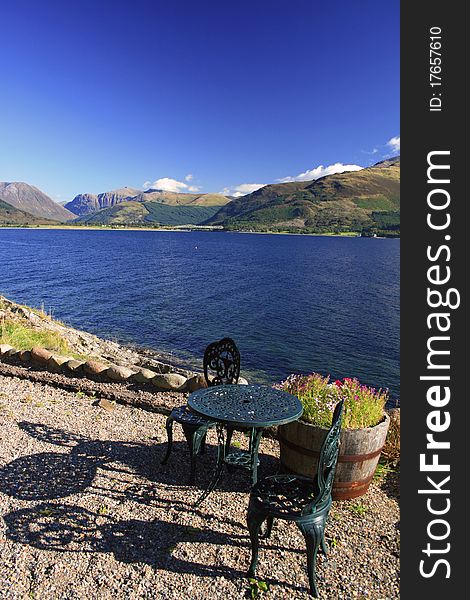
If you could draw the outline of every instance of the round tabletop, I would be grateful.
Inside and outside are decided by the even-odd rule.
[[[250,427],[266,427],[284,424],[296,420],[301,416],[303,409],[299,399],[284,391],[261,385],[219,385],[194,391],[188,398],[188,405],[195,412],[209,419],[236,425]]]

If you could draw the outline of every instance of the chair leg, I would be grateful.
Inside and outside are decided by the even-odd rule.
[[[321,539],[320,543],[321,549],[325,557],[328,555],[329,548],[325,538],[325,527],[321,528]],[[325,521],[324,523],[326,524],[329,514],[329,510],[326,514]]]
[[[316,583],[316,575],[315,571],[316,565],[316,559],[323,533],[322,528],[319,524],[310,523],[306,524],[298,523],[299,528],[304,536],[307,550],[307,565],[310,589],[310,594],[315,597],[318,597],[318,589]]]
[[[320,543],[323,554],[326,556],[328,555],[328,546],[325,539],[324,534],[323,534],[321,538],[321,542]]]
[[[173,437],[172,433],[173,423],[174,420],[170,413],[170,415],[166,420],[167,442],[167,450],[164,458],[161,463],[162,465],[166,464],[170,456],[172,449]]]
[[[204,435],[201,440],[200,453],[201,454],[205,454],[206,448],[206,438],[207,432],[205,432]]]
[[[251,561],[247,576],[250,577],[254,577],[258,560],[259,542],[261,527],[266,518],[265,514],[249,508],[247,515],[247,521],[251,544]]]
[[[265,539],[269,538],[271,534],[273,526],[274,517],[270,516],[267,517],[267,521],[266,530],[264,536]]]
[[[183,425],[183,431],[189,447],[190,455],[190,474],[189,483],[193,484],[195,479],[196,463],[196,458],[199,453],[201,445],[202,439],[205,435],[206,431],[205,427],[196,428]]]

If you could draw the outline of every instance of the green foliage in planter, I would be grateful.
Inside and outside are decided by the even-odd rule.
[[[334,408],[341,399],[345,399],[343,423],[343,427],[347,429],[358,429],[377,425],[384,418],[384,409],[388,396],[388,391],[378,390],[362,384],[355,378],[346,378],[330,383],[330,376],[324,377],[316,372],[309,375],[291,375],[283,382],[273,387],[284,390],[298,397],[303,405],[304,410],[301,420],[323,427],[330,427]]]

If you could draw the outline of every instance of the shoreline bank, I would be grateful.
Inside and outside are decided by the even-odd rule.
[[[171,228],[161,227],[104,226],[79,226],[75,225],[39,226],[10,226],[0,225],[0,230],[13,230],[17,229],[24,230],[35,230],[39,229],[43,230],[106,231],[140,231],[173,232],[187,233],[196,232],[213,232],[226,233],[266,235],[290,235],[295,236],[349,238],[374,239],[400,239],[400,236],[363,236],[357,232],[349,232],[337,233],[333,232],[317,233],[288,232],[280,231],[259,231],[227,230],[220,228],[203,228],[205,227],[188,228],[184,226]]]
[[[45,347],[48,351],[66,353],[79,360],[83,358],[102,361],[104,364],[113,363],[119,366],[133,366],[145,369],[155,369],[159,372],[174,372],[192,376],[197,370],[179,360],[171,360],[167,354],[151,348],[145,348],[132,344],[125,344],[112,340],[106,339],[56,320],[45,312],[43,308],[30,307],[16,302],[0,295],[0,322],[1,332],[0,343],[7,343],[11,345],[20,346],[23,340],[23,347],[17,347],[17,350],[31,350],[28,346],[28,340],[41,340],[40,334],[51,334],[47,339],[55,343],[57,347]],[[23,328],[30,329],[32,333],[28,338],[27,332],[21,331],[22,337],[19,343],[15,343],[15,328]],[[8,324],[12,325],[10,333],[12,341],[5,337],[3,330]],[[40,342],[32,345],[41,345]]]

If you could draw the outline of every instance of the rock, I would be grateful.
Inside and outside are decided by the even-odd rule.
[[[159,390],[166,391],[183,391],[186,387],[187,382],[187,378],[179,374],[175,373],[171,373],[167,374],[157,375],[153,378],[152,382]]]
[[[248,385],[248,381],[244,378],[239,376],[237,384],[238,383],[240,385]]]
[[[209,386],[208,385],[205,378],[203,374],[199,374],[189,378],[187,381],[187,391],[192,392],[202,388],[206,388]]]
[[[79,361],[74,359],[72,359],[63,364],[67,367],[66,368],[72,371],[77,372],[81,370],[83,366],[83,361]]]
[[[23,362],[30,362],[31,360],[31,352],[27,350],[21,350],[18,354],[18,358]]]
[[[73,198],[73,200],[67,203],[65,207],[76,215],[81,216],[94,212],[102,208],[99,204],[97,196],[93,194],[85,193],[83,194],[79,194]]]
[[[152,379],[158,374],[153,371],[149,370],[150,369],[141,368],[138,372],[133,375],[132,379],[137,382],[140,383],[151,383]]]
[[[6,344],[0,344],[0,356],[6,355],[12,348],[10,345]]]
[[[114,411],[115,407],[115,403],[111,402],[105,398],[101,398],[95,405],[100,407],[107,411],[107,412],[111,412]]]
[[[107,369],[105,373],[107,377],[108,377],[114,381],[121,382],[126,381],[134,375],[134,371],[126,367],[122,366],[112,365]]]
[[[91,360],[84,362],[83,369],[83,371],[88,374],[91,375],[98,375],[103,372],[107,370],[107,366],[97,361]]]
[[[35,362],[42,364],[46,364],[50,359],[52,357],[52,353],[44,348],[38,347],[34,347],[31,351],[31,359]]]
[[[52,355],[48,362],[48,367],[52,369],[53,370],[58,370],[66,363],[71,360],[73,360],[69,357],[66,357],[58,355]]]
[[[6,357],[12,357],[16,355],[20,352],[18,349],[14,348],[11,348],[5,352],[4,355]]]

